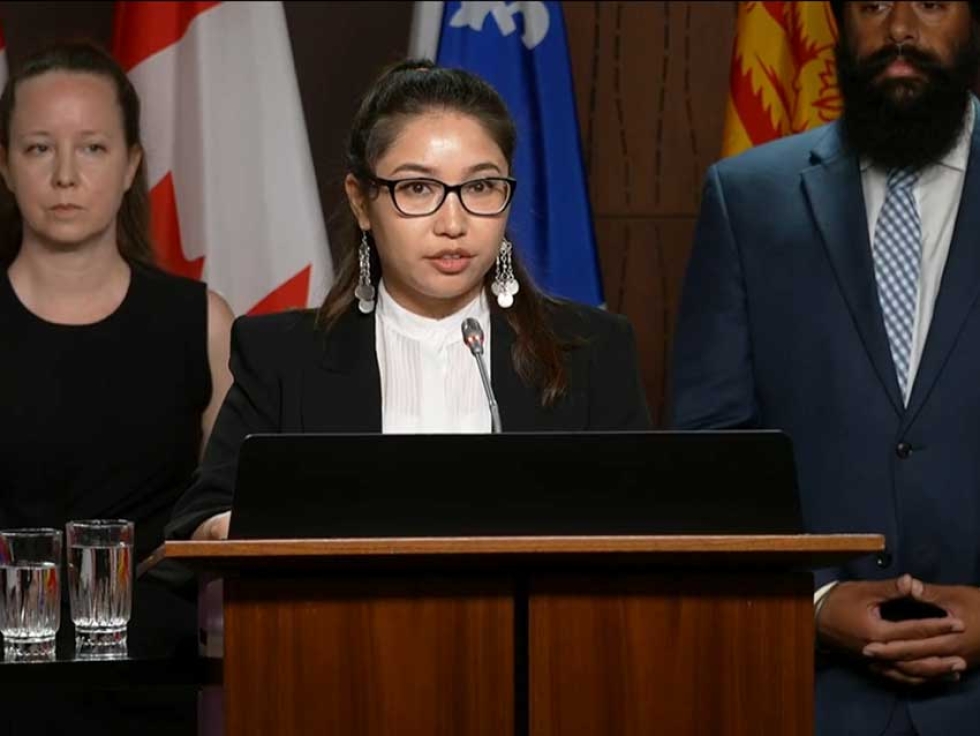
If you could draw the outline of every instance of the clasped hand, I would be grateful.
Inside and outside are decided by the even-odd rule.
[[[908,575],[889,580],[842,582],[830,590],[816,621],[818,639],[826,645],[866,658],[872,670],[891,680],[914,686],[941,680],[958,680],[962,672],[980,663],[980,587],[927,584]],[[908,598],[936,605],[946,611],[947,617],[914,619],[894,622],[882,618],[881,605],[888,600]]]

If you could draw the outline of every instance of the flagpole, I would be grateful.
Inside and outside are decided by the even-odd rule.
[[[409,43],[409,56],[413,58],[426,58],[435,61],[437,55],[440,31],[445,3],[440,0],[421,0],[414,3]]]

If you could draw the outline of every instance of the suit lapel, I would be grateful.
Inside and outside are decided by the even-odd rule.
[[[974,203],[980,203],[980,107],[974,100],[974,108],[977,113],[972,136],[971,146],[957,218],[926,342],[911,394],[905,425],[911,423],[927,398],[955,344],[968,315],[980,293],[980,206]]]
[[[532,431],[544,425],[543,412],[537,392],[525,385],[513,366],[512,351],[516,337],[514,332],[503,315],[496,311],[491,314],[491,381],[500,411],[503,432]]]
[[[877,296],[859,164],[856,158],[841,151],[838,125],[833,125],[811,154],[811,162],[818,164],[802,171],[802,176],[809,203],[837,278],[859,333],[876,372],[896,412],[903,412],[903,404]]]
[[[304,432],[355,432],[380,433],[382,429],[380,383],[375,344],[375,319],[373,315],[361,315],[353,306],[328,333],[318,332],[317,336],[322,343],[322,359],[318,365],[307,373],[304,380],[302,414]]]

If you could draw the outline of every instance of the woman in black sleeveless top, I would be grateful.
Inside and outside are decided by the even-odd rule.
[[[137,561],[162,542],[163,525],[193,472],[231,378],[227,366],[231,310],[202,284],[166,274],[153,266],[148,227],[148,193],[139,132],[139,98],[124,73],[106,52],[87,44],[59,44],[29,59],[7,84],[0,101],[0,173],[15,202],[0,232],[0,527],[43,526],[62,528],[68,519],[123,518],[135,521]],[[152,580],[139,580],[135,590],[129,633],[130,647],[174,647],[182,633],[193,647],[196,628],[195,606]],[[49,711],[63,710],[73,733],[85,733],[86,717],[103,732],[150,732],[161,713],[140,712],[139,698],[123,692],[122,697],[66,703]],[[24,708],[36,733],[45,709]],[[70,633],[71,619],[64,609],[59,639]],[[192,700],[181,716],[193,724]],[[131,721],[122,711],[122,703],[132,703]]]
[[[213,394],[207,343],[207,294],[204,284],[175,277],[143,264],[131,263],[128,287],[120,304],[100,320],[78,324],[55,322],[38,315],[22,302],[13,286],[16,263],[0,279],[0,405],[0,490],[0,524],[4,527],[63,526],[70,519],[123,518],[136,520],[136,560],[144,559],[162,540],[162,528],[176,499],[196,467],[203,437],[201,418]]]

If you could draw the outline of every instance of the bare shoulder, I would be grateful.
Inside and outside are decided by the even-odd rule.
[[[210,289],[207,290],[208,308],[208,317],[209,333],[213,334],[217,332],[229,333],[235,317],[233,311],[225,298]]]

